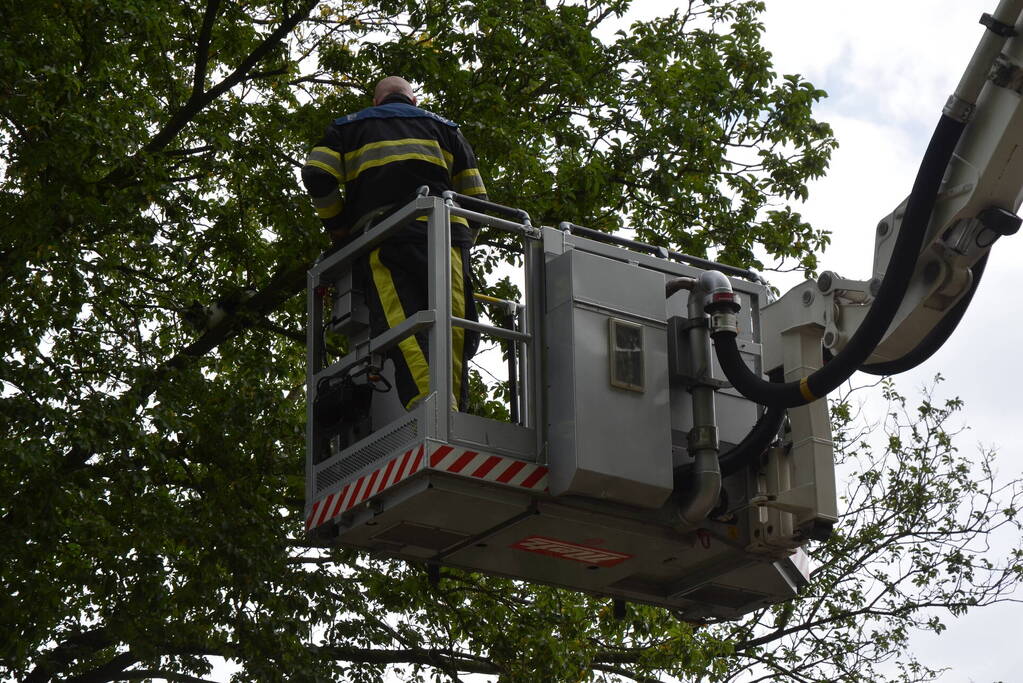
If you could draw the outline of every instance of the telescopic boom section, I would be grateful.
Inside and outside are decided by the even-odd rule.
[[[786,345],[803,344],[809,331],[818,334],[828,362],[819,369],[790,382],[770,383],[751,372],[742,360],[734,333],[724,328],[713,333],[716,352],[727,379],[745,396],[767,406],[793,407],[810,403],[832,391],[858,370],[904,370],[928,357],[951,331],[963,311],[960,301],[972,295],[985,258],[996,239],[1017,232],[1023,184],[1023,97],[1023,26],[1020,21],[1023,0],[1003,0],[993,14],[980,18],[986,30],[956,90],[947,103],[928,146],[909,197],[877,226],[874,271],[870,281],[847,281],[831,272],[797,287],[762,311],[765,373],[785,365]]]

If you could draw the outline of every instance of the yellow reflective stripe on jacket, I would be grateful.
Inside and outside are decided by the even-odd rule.
[[[319,197],[312,197],[312,202],[320,219],[329,219],[339,214],[343,208],[343,203],[339,189],[335,189],[327,195]]]
[[[373,280],[389,327],[394,328],[406,320],[406,316],[391,275],[390,269],[380,261],[379,248],[372,251],[370,255],[370,263]],[[405,407],[408,408],[423,398],[429,392],[429,367],[425,356],[414,334],[402,340],[398,345],[419,392]]]
[[[345,176],[345,182],[350,182],[366,170],[395,162],[409,160],[420,160],[450,169],[453,159],[451,153],[442,149],[435,139],[406,138],[405,139],[391,140],[370,143],[344,155],[344,166],[348,171]]]
[[[486,194],[486,189],[478,169],[472,168],[463,171],[455,175],[452,180],[455,191],[461,194],[470,195],[479,195]]]
[[[341,182],[344,176],[341,155],[337,152],[327,147],[319,146],[313,148],[310,152],[306,160],[305,165],[321,169],[329,173]]]
[[[343,209],[343,203],[339,201],[332,205],[324,208],[316,207],[316,211],[317,215],[320,219],[325,220],[332,218],[340,214]]]

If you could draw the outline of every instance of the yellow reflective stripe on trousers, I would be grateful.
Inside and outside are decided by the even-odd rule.
[[[406,317],[389,269],[380,261],[379,248],[370,253],[370,262],[373,280],[389,327],[393,328],[405,321]],[[429,369],[427,361],[415,335],[403,339],[398,345],[419,392],[405,407],[407,409],[427,395],[429,388]]]
[[[456,247],[452,247],[451,252],[452,315],[461,318],[465,318],[466,308],[461,250]],[[456,405],[458,404],[461,396],[461,388],[465,329],[459,326],[452,326],[452,363],[453,389]]]

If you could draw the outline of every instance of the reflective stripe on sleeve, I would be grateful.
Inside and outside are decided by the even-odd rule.
[[[486,194],[486,189],[478,169],[472,168],[463,171],[455,175],[452,180],[455,191],[461,194],[470,195],[481,195]]]
[[[312,201],[317,213],[318,217],[325,220],[333,217],[339,214],[343,208],[343,202],[339,190],[336,189],[330,193],[321,197],[312,197]]]
[[[343,180],[344,175],[341,155],[337,152],[326,147],[314,147],[310,152],[306,160],[305,165],[321,169],[329,173],[339,181]]]

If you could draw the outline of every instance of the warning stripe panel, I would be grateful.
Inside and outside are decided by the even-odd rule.
[[[547,467],[511,458],[478,452],[473,450],[454,448],[448,445],[437,446],[430,456],[431,469],[470,477],[490,482],[494,482],[538,492],[547,491],[547,477],[549,471]]]
[[[426,468],[437,471],[537,492],[546,492],[548,488],[548,467],[510,458],[447,445],[438,445],[427,455],[424,444],[388,460],[373,470],[346,484],[342,489],[315,502],[306,521],[306,529],[319,526]]]
[[[486,461],[472,472],[471,476],[479,478],[485,477],[487,473],[501,462],[501,458],[497,456],[490,456]]]
[[[467,451],[458,457],[456,461],[447,468],[447,471],[455,473],[460,473],[473,459],[478,453],[474,451]]]
[[[431,456],[430,461],[430,466],[436,468],[447,454],[454,450],[451,446],[443,445],[436,449]]]
[[[306,529],[317,527],[414,474],[422,468],[425,447],[421,445],[407,451],[403,454],[390,459],[372,471],[345,485],[340,491],[330,494],[314,503],[311,511],[306,520]]]

